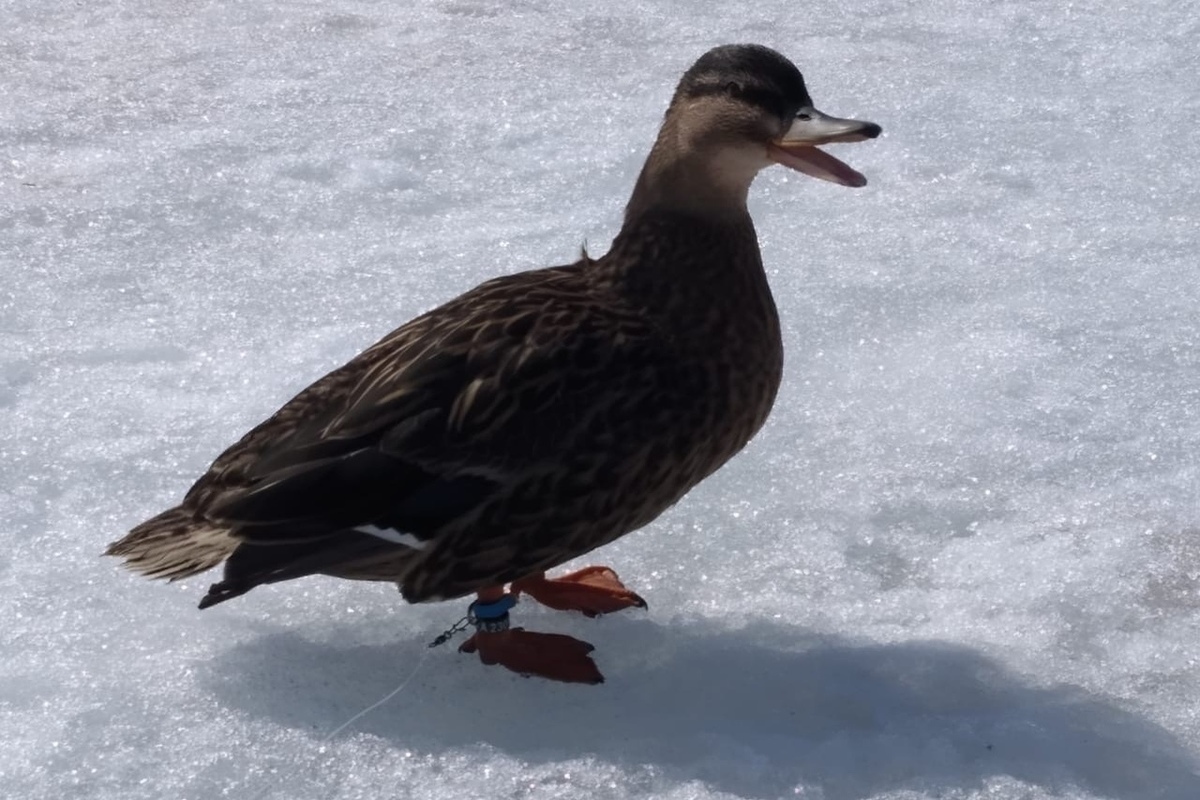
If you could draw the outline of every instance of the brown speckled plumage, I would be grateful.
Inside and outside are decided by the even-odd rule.
[[[410,602],[454,597],[544,571],[647,524],[740,450],[765,422],[783,371],[779,324],[744,197],[754,174],[769,162],[755,147],[779,138],[807,96],[798,72],[785,61],[759,82],[789,103],[777,113],[704,70],[702,58],[681,83],[610,252],[599,259],[493,279],[403,326],[302,392],[216,459],[178,506],[138,526],[107,550],[148,576],[176,579],[225,563],[225,577],[203,598],[202,607],[237,596],[255,586],[315,573],[397,582]],[[737,75],[743,86],[753,85],[744,63]]]

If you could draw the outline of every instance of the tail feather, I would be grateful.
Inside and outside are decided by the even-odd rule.
[[[109,545],[104,555],[123,557],[127,568],[148,577],[177,580],[205,571],[225,561],[239,544],[227,528],[210,522],[181,507],[175,507],[158,515],[134,528],[123,538]]]

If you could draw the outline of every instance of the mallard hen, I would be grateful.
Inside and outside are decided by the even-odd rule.
[[[745,199],[755,174],[774,162],[844,186],[863,186],[865,178],[815,145],[875,138],[881,129],[873,123],[828,117],[814,109],[801,74],[786,58],[765,46],[732,44],[708,51],[683,75],[628,204],[622,228],[604,257],[494,279],[409,322],[303,391],[218,457],[178,505],[143,523],[106,550],[143,575],[176,580],[223,564],[223,575],[199,603],[202,609],[238,596],[257,586],[315,574],[397,583],[408,602],[424,602],[477,594],[469,615],[478,630],[462,649],[522,673],[581,683],[602,681],[585,644],[569,637],[508,628],[508,610],[522,592],[551,607],[597,614],[645,604],[608,569],[595,566],[554,580],[545,571],[646,525],[743,448],[768,417],[783,369],[780,328]]]

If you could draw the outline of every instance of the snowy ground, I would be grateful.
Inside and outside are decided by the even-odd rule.
[[[0,796],[16,798],[807,798],[1091,798],[1196,800],[1200,790],[1200,292],[1196,253],[1200,240],[1200,16],[1194,3],[842,2],[554,3],[543,0],[257,2],[0,0],[0,542]],[[405,608],[389,587],[314,579],[265,589],[203,614],[194,609],[209,576],[170,586],[134,579],[98,552],[131,525],[174,502],[216,453],[293,393],[400,322],[496,273],[573,260],[582,241],[604,251],[678,74],[709,46],[730,40],[770,43],[798,61],[821,108],[882,123],[884,138],[837,151],[872,181],[857,192],[775,170],[759,179],[752,206],[786,328],[788,375],[771,423],[745,453],[657,523],[601,552],[649,602],[651,610],[594,621],[521,606],[521,623],[590,639],[609,681],[598,689],[524,680],[426,642],[463,614],[462,603]],[[413,674],[402,693],[326,743],[330,732]]]

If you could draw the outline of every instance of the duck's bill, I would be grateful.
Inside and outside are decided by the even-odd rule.
[[[881,132],[880,126],[864,121],[831,117],[810,107],[800,109],[794,122],[784,136],[768,145],[768,156],[778,163],[813,177],[851,187],[866,186],[867,178],[838,159],[819,149],[817,145],[838,142],[853,142],[876,138]]]

